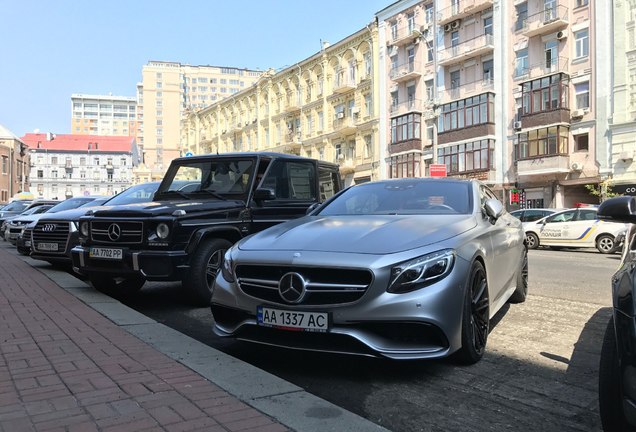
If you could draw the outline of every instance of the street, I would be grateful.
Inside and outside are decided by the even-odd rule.
[[[486,356],[479,364],[468,367],[457,366],[452,361],[412,362],[405,363],[363,358],[299,352],[257,346],[218,338],[212,334],[210,310],[206,308],[193,308],[186,303],[177,283],[149,283],[136,295],[123,301],[128,305],[154,319],[227,353],[287,380],[314,394],[396,432],[433,431],[488,431],[513,430],[536,431],[600,431],[597,403],[598,362],[603,331],[610,315],[610,277],[619,264],[619,254],[603,255],[593,250],[556,251],[539,249],[530,251],[530,294],[525,304],[507,306],[493,319]]]

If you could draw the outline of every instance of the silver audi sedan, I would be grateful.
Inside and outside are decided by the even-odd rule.
[[[268,345],[306,350],[363,355],[396,359],[423,359],[444,357],[453,354],[464,364],[476,363],[483,356],[493,315],[507,302],[524,302],[528,288],[528,259],[521,222],[509,214],[487,186],[477,181],[446,179],[418,178],[371,182],[350,187],[301,218],[275,226],[242,240],[227,250],[222,268],[215,279],[211,302],[215,334]]]

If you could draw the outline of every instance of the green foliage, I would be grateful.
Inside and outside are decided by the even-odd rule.
[[[612,188],[614,184],[611,179],[606,179],[597,184],[589,184],[585,185],[586,189],[594,196],[599,197],[599,202],[602,202],[606,199],[614,197],[619,196],[619,194],[612,191]]]

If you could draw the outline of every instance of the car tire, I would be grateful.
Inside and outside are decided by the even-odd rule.
[[[26,256],[30,255],[30,250],[29,248],[25,248],[17,247],[17,252],[21,255]]]
[[[607,326],[604,337],[601,352],[599,368],[599,408],[602,426],[605,432],[631,431],[636,431],[636,428],[630,426],[627,422],[623,408],[621,389],[616,337],[613,316]]]
[[[109,295],[129,295],[138,292],[145,283],[145,279],[141,276],[131,276],[124,278],[117,278],[107,274],[89,274],[89,281],[94,288],[99,291]]]
[[[191,260],[190,269],[183,281],[183,285],[190,293],[195,304],[199,306],[209,306],[211,298],[211,291],[216,275],[220,270],[226,250],[230,248],[232,244],[228,241],[224,239],[208,239],[199,244],[195,253]]]
[[[517,275],[517,281],[516,288],[509,300],[510,303],[521,303],[525,302],[527,296],[528,290],[528,255],[527,250],[525,247],[523,253],[519,271]]]
[[[528,249],[537,249],[539,246],[539,239],[537,235],[535,233],[531,232],[527,232],[526,235],[526,243],[528,247]]]
[[[476,363],[482,358],[485,351],[489,330],[489,306],[488,287],[485,269],[480,261],[475,261],[472,265],[466,285],[462,317],[461,334],[461,339],[462,345],[455,356],[458,362],[465,365],[470,365]]]
[[[596,240],[596,247],[599,251],[604,254],[608,254],[613,253],[616,247],[613,236],[609,235],[600,235]]]

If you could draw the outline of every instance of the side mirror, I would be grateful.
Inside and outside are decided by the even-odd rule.
[[[272,200],[276,199],[276,196],[273,190],[265,188],[259,188],[255,190],[254,195],[254,200],[257,201],[263,201]]]
[[[306,212],[306,215],[308,215],[321,206],[321,203],[315,203],[308,207],[308,208]]]
[[[485,211],[487,216],[495,220],[499,218],[503,214],[504,210],[503,206],[498,200],[494,199],[488,199],[484,205]]]
[[[612,222],[632,223],[636,223],[636,198],[631,196],[623,196],[621,197],[612,198],[603,202],[599,207],[597,214],[599,219]]]

